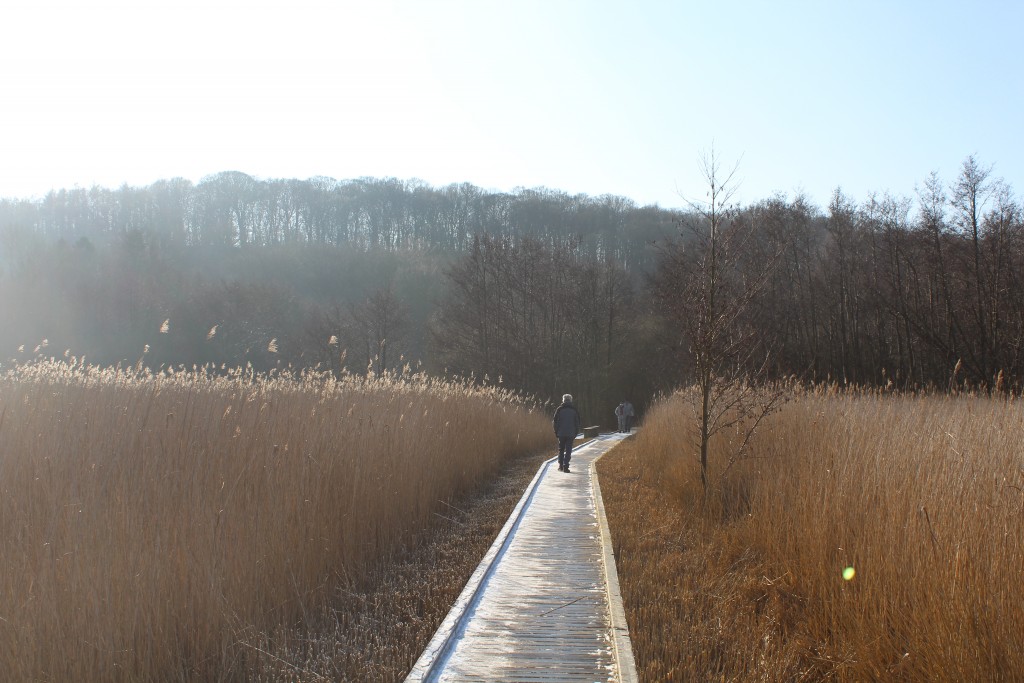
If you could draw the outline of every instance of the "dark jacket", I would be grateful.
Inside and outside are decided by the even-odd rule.
[[[556,436],[561,438],[570,437],[574,437],[581,431],[581,419],[579,413],[571,403],[567,402],[562,404],[556,409],[553,419],[553,425]]]

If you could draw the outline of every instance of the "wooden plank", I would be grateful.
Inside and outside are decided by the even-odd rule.
[[[573,454],[570,473],[558,472],[553,459],[545,463],[450,614],[406,680],[410,683],[425,681],[628,681],[636,679],[618,675],[624,648],[628,648],[628,635],[613,620],[613,600],[609,598],[607,533],[602,531],[603,507],[596,506],[592,462],[628,435],[610,434],[588,443]]]

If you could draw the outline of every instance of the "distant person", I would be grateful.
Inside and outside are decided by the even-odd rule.
[[[617,428],[619,433],[622,433],[626,431],[626,424],[625,405],[624,402],[618,405],[615,409],[615,415],[617,419]]]
[[[635,416],[634,407],[628,400],[623,403],[625,422],[625,432],[630,432],[633,426]]]
[[[560,471],[569,472],[569,465],[574,441],[581,428],[581,417],[572,402],[573,398],[571,394],[563,394],[562,403],[556,410],[553,419],[553,428],[559,444],[559,454],[558,459]]]

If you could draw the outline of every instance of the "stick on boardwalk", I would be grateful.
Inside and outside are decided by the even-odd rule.
[[[513,681],[517,682],[604,681],[634,682],[636,677],[603,510],[592,463],[626,435],[610,434],[595,439],[573,453],[570,473],[559,472],[555,460],[546,461],[440,628],[405,681],[409,683],[424,681]]]

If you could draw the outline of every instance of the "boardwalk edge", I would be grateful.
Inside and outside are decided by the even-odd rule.
[[[468,581],[462,592],[405,679],[405,683],[424,683],[433,679],[436,672],[437,665],[444,662],[459,631],[465,616],[477,601],[478,596],[505,548],[514,530],[519,523],[524,511],[534,494],[545,471],[558,458],[550,458],[542,463],[540,467],[493,543]]]
[[[595,458],[590,465],[594,501],[600,530],[614,648],[620,683],[638,683],[638,676],[622,600],[615,561],[613,544],[602,498],[596,466],[600,459],[614,448],[612,448]]]

